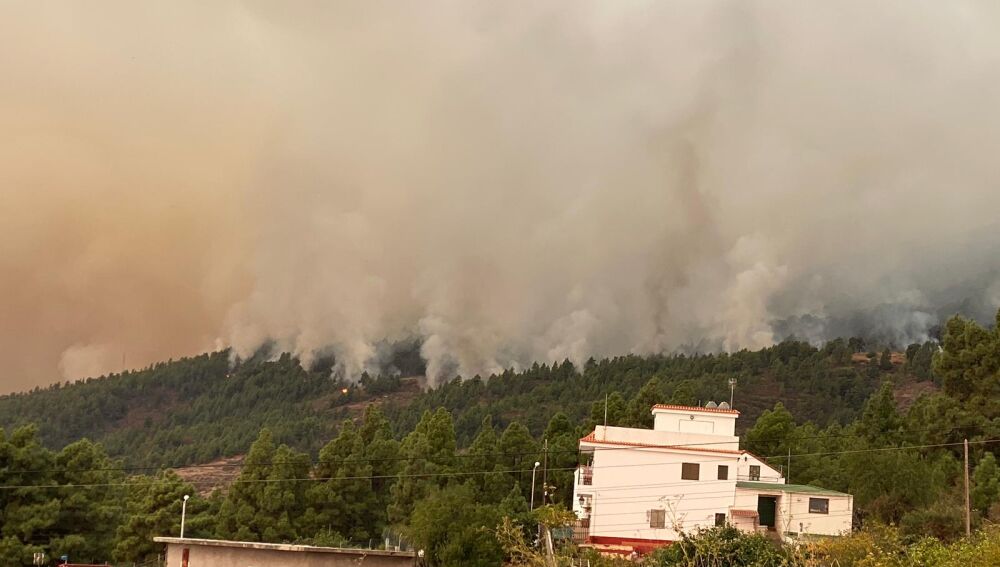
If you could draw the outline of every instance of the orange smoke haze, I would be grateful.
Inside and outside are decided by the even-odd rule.
[[[428,3],[130,2],[0,4],[0,391],[18,390],[225,347],[246,355],[268,340],[305,358],[330,351],[347,377],[379,365],[381,341],[418,337],[432,379],[547,361],[626,353],[761,347],[792,333],[814,341],[860,328],[852,314],[878,309],[876,331],[897,341],[918,340],[958,302],[986,312],[1000,303],[1000,260],[992,249],[997,237],[1000,62],[1000,14],[994,2],[574,2],[519,4],[441,0]]]

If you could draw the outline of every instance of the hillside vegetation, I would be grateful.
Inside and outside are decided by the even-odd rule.
[[[188,528],[190,536],[260,541],[363,546],[390,538],[426,551],[429,566],[534,565],[522,545],[537,523],[566,518],[579,437],[604,415],[605,393],[610,424],[648,427],[651,404],[724,397],[727,376],[737,375],[747,408],[764,408],[743,435],[746,447],[780,467],[792,460],[792,481],[853,493],[858,536],[807,550],[820,562],[804,563],[760,539],[728,532],[693,534],[682,544],[650,558],[650,565],[902,565],[930,553],[937,559],[919,564],[950,566],[968,555],[996,550],[996,532],[988,526],[1000,520],[1000,467],[994,454],[1000,438],[1000,333],[959,317],[948,322],[941,345],[915,345],[907,350],[905,363],[895,365],[888,349],[854,364],[851,341],[836,341],[819,350],[794,341],[756,352],[694,357],[626,357],[587,364],[580,373],[566,363],[481,380],[455,381],[394,406],[405,381],[382,377],[342,391],[321,372],[305,372],[287,355],[272,362],[250,361],[230,370],[223,353],[161,366],[148,371],[6,399],[3,407],[20,421],[58,397],[103,400],[120,384],[131,383],[130,396],[112,424],[71,412],[57,419],[88,425],[111,441],[134,439],[160,460],[215,446],[215,439],[194,437],[194,431],[243,436],[259,422],[276,426],[255,432],[229,488],[204,497],[193,484],[168,471],[140,471],[119,465],[98,442],[76,441],[52,451],[38,442],[42,435],[57,435],[41,415],[40,426],[24,425],[0,436],[1,519],[0,565],[28,565],[36,550],[94,563],[113,558],[121,564],[151,560],[159,551],[150,538],[177,531],[182,496],[189,493]],[[215,369],[198,376],[205,380],[166,402],[181,417],[148,415],[155,404],[135,391],[165,395],[170,389],[143,382],[163,372],[165,384],[183,368]],[[971,445],[973,526],[982,534],[963,540],[962,440]],[[900,410],[893,388],[924,374],[941,387]],[[183,440],[179,448],[137,433],[135,413],[149,432],[163,430]],[[314,455],[281,442],[274,433],[280,425],[293,442],[323,447]],[[531,494],[533,462],[545,462],[545,484]],[[539,432],[537,405],[554,409]],[[364,412],[333,427],[329,418]],[[568,558],[578,553],[568,544],[559,551]],[[299,392],[294,396],[273,395],[282,388]],[[213,415],[239,429],[211,423]],[[776,390],[787,403],[766,397]],[[855,410],[851,404],[874,390]],[[315,429],[293,427],[305,420]],[[528,511],[533,496],[540,510]],[[787,408],[810,413],[807,419]]]
[[[181,466],[244,453],[262,427],[269,427],[277,441],[314,455],[335,432],[342,418],[359,416],[367,403],[380,403],[398,438],[413,428],[425,410],[443,407],[453,414],[460,447],[470,443],[484,417],[491,416],[501,428],[517,420],[538,436],[553,414],[562,411],[575,423],[590,418],[593,404],[610,396],[611,414],[626,410],[637,416],[648,412],[651,396],[689,404],[730,399],[729,377],[737,378],[736,406],[743,412],[739,428],[746,428],[778,399],[798,417],[822,425],[850,422],[882,380],[895,376],[902,382],[929,378],[929,354],[923,364],[915,354],[907,365],[879,364],[879,357],[860,363],[851,359],[864,345],[856,339],[834,341],[820,349],[792,340],[759,351],[697,356],[628,356],[589,362],[580,370],[567,361],[551,365],[537,364],[521,372],[510,371],[485,379],[454,380],[422,393],[413,379],[363,376],[360,385],[329,378],[329,362],[307,372],[288,354],[274,360],[254,359],[232,366],[226,351],[158,364],[144,370],[62,384],[0,398],[0,425],[8,429],[27,423],[37,424],[42,442],[55,449],[82,438],[100,441],[111,455],[136,466]],[[655,377],[655,395],[647,389],[640,400],[632,400]],[[421,371],[410,352],[408,369]],[[914,353],[930,352],[930,346],[915,348]]]

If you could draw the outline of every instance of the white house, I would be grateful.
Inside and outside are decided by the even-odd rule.
[[[586,543],[603,550],[622,553],[645,552],[681,538],[681,534],[728,523],[746,531],[762,531],[784,539],[813,535],[837,535],[851,531],[853,501],[851,495],[810,486],[786,484],[783,474],[753,454],[739,448],[739,437],[735,435],[735,421],[740,414],[723,402],[720,407],[711,402],[705,407],[658,405],[653,407],[654,429],[644,429],[600,426],[580,441],[580,450],[590,462],[577,469],[574,491],[574,506]]]

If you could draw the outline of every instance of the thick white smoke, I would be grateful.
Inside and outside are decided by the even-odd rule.
[[[77,255],[43,249],[11,261],[0,290],[27,274],[48,273],[60,311],[40,291],[22,317],[71,318],[52,337],[3,336],[3,356],[15,357],[20,342],[34,340],[62,355],[65,374],[116,368],[118,351],[141,352],[137,363],[211,347],[216,337],[244,356],[271,340],[306,359],[332,351],[345,376],[379,364],[382,342],[418,337],[431,377],[484,374],[529,363],[633,352],[761,347],[792,333],[813,340],[863,328],[900,341],[923,337],[948,309],[995,309],[1000,259],[990,249],[998,237],[1000,112],[1000,13],[993,2],[606,2],[508,3],[452,1],[413,4],[369,1],[295,5],[250,2],[147,9],[106,3],[67,15],[28,4],[0,7],[0,33],[20,49],[0,54],[0,72],[26,83],[0,95],[0,119],[18,134],[52,133],[34,145],[2,142],[23,155],[0,164],[16,207],[46,206],[11,249],[62,233],[61,217],[95,219],[73,237],[101,241],[86,272],[72,267]],[[103,203],[146,199],[153,190],[148,208],[106,212]],[[150,221],[179,238],[151,239]],[[149,281],[153,290],[102,282]],[[70,213],[69,193],[87,205]]]

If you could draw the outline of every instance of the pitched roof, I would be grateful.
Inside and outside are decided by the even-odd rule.
[[[658,409],[671,410],[675,410],[687,412],[699,412],[732,415],[739,415],[739,411],[732,409],[709,408],[696,406],[670,405],[671,404],[658,404],[653,406],[654,411]]]
[[[808,485],[786,484],[769,482],[737,481],[737,488],[741,488],[753,490],[811,494],[821,494],[839,496],[850,496],[845,493]]]
[[[657,448],[701,452],[717,453],[737,455],[742,455],[745,451],[711,448],[698,447],[679,445],[666,445],[642,443],[631,442],[611,440],[602,440],[596,439],[595,432],[592,432],[579,440],[580,442],[645,448]]]

